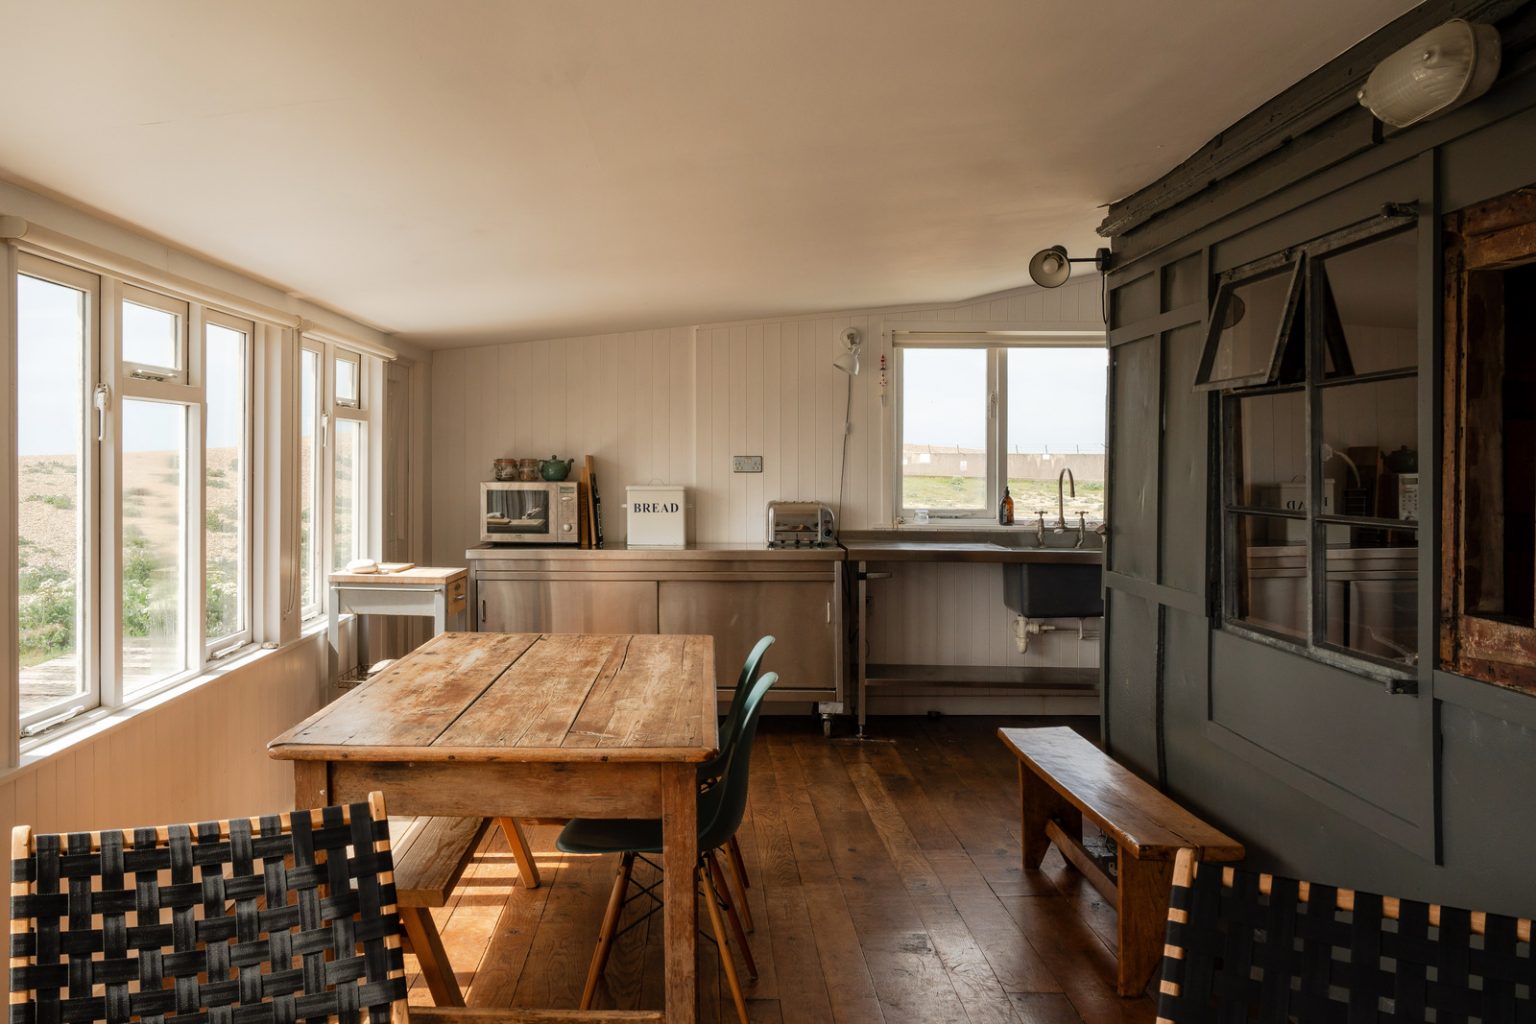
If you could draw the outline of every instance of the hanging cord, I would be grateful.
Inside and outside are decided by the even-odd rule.
[[[846,472],[846,462],[848,438],[851,431],[851,402],[853,375],[848,373],[845,403],[845,417],[843,427],[837,499],[837,514],[840,527],[843,519],[843,501]]]

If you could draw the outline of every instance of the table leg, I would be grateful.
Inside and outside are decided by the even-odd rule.
[[[329,761],[298,760],[293,762],[295,786],[295,809],[304,809],[328,806],[330,804]]]
[[[696,874],[698,865],[697,770],[693,764],[667,765],[662,784],[663,864],[665,991],[665,1015],[669,1024],[696,1024],[698,1017],[697,987]]]

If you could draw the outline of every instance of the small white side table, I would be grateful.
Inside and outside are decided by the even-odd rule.
[[[415,567],[401,572],[366,574],[333,573],[328,577],[331,590],[328,633],[330,696],[335,697],[342,675],[340,668],[340,616],[347,611],[357,615],[356,648],[359,660],[348,671],[368,665],[366,615],[376,614],[432,617],[435,636],[449,629],[465,630],[467,626],[467,568]]]

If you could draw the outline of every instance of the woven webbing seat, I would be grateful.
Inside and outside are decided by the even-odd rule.
[[[155,828],[33,836],[25,825],[13,832],[10,1024],[77,1024],[141,1020],[149,1024],[281,1024],[319,1020],[404,1024],[405,982],[387,820],[379,793],[365,803],[249,819]]]
[[[1157,1019],[1178,1024],[1237,1021],[1284,1022],[1401,1022],[1449,1024],[1536,1024],[1536,962],[1532,952],[1532,921],[1432,905],[1197,862],[1189,851],[1178,854],[1173,881]]]

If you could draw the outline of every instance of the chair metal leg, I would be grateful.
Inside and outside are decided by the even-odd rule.
[[[746,930],[749,934],[755,930],[748,902],[746,890],[751,886],[747,875],[745,866],[742,860],[736,837],[733,835],[727,845],[727,863],[736,887],[739,907]]]
[[[502,830],[518,866],[520,877],[526,889],[538,889],[541,883],[537,867],[520,823],[514,818],[502,817],[495,820]]]
[[[411,951],[417,958],[422,975],[427,984],[435,1005],[442,1007],[463,1007],[465,1002],[442,942],[441,937],[428,909],[419,907],[398,907],[399,914]]]
[[[755,981],[758,977],[758,970],[739,915],[723,872],[713,851],[709,851],[704,855],[715,887],[736,941],[740,948],[751,979]]]
[[[606,967],[624,905],[624,900],[632,873],[635,856],[632,852],[621,856],[612,892],[600,928],[598,942],[591,961],[579,1008],[586,1011],[591,1008],[599,981]]]
[[[697,874],[704,887],[705,903],[709,913],[721,963],[741,1024],[749,1024],[745,1001],[735,969],[721,916],[718,896],[711,878],[711,871],[705,863],[699,863]]]

